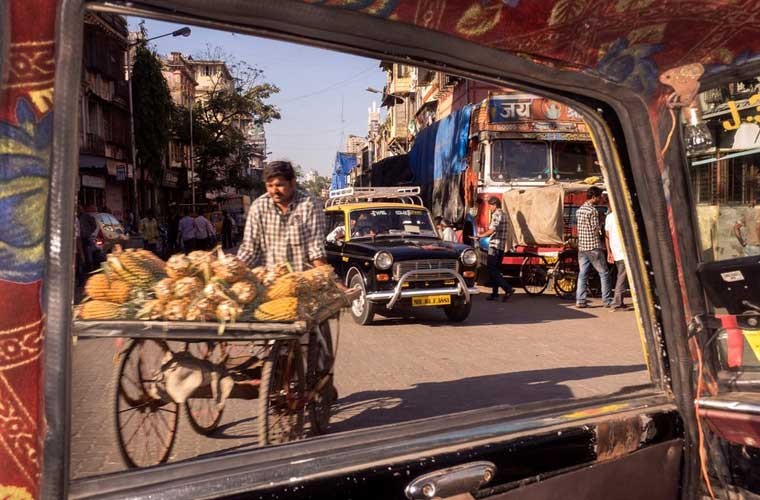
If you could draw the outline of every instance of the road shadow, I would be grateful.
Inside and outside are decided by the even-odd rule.
[[[401,422],[500,405],[516,405],[551,400],[565,400],[574,398],[572,390],[563,383],[570,381],[647,371],[644,364],[619,366],[584,366],[524,371],[520,372],[472,377],[452,381],[421,383],[408,389],[396,390],[365,391],[354,393],[340,399],[333,411],[333,423],[330,428],[330,433]],[[649,387],[649,383],[636,388]]]
[[[462,323],[454,323],[448,320],[442,310],[427,308],[416,311],[411,307],[406,308],[385,316],[378,316],[367,328],[375,326],[401,326],[409,324],[423,324],[430,327],[463,328],[486,325],[537,324],[552,322],[559,320],[575,320],[596,318],[598,314],[606,314],[610,312],[601,306],[592,306],[583,310],[575,308],[573,301],[565,301],[552,295],[531,296],[527,294],[517,293],[507,302],[485,300],[487,293],[474,297],[472,311],[469,317]],[[632,310],[626,313],[611,313],[625,317],[629,314],[633,314]]]
[[[544,401],[575,399],[572,392],[563,382],[587,379],[604,376],[646,371],[645,364],[621,366],[586,366],[527,371],[505,374],[471,377],[453,381],[424,383],[405,390],[361,391],[340,399],[333,409],[332,423],[328,432],[330,434],[405,422],[466,411],[509,405],[513,406]],[[258,447],[255,428],[256,416],[229,422],[221,426],[207,437],[218,440],[249,438],[249,442],[241,443],[181,460],[171,460],[174,464],[210,456],[216,456]],[[652,384],[641,384],[621,388],[610,396],[619,395],[648,388]],[[307,423],[305,430],[306,436],[310,436]]]

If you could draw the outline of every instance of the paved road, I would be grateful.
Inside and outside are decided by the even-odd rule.
[[[645,384],[649,382],[633,312],[614,312],[598,307],[579,310],[551,295],[534,298],[518,292],[508,304],[486,302],[483,295],[476,297],[471,317],[464,324],[451,326],[440,311],[425,310],[416,318],[379,318],[374,326],[357,327],[347,315],[341,320],[335,381],[341,398],[334,409],[331,433],[504,404],[518,404],[532,401],[585,397],[613,393],[625,387]],[[114,340],[80,339],[74,347],[72,450],[72,475],[78,477],[124,469],[117,449],[113,415]],[[181,414],[180,431],[170,461],[178,461],[213,452],[249,447],[256,443],[255,401],[229,400],[220,428],[210,438],[196,434]]]

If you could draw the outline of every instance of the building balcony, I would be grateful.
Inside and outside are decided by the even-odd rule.
[[[95,134],[88,133],[85,134],[83,143],[80,144],[80,152],[85,153],[103,156],[105,156],[106,148],[106,143],[105,139]]]

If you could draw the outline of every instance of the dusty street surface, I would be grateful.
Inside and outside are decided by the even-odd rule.
[[[485,295],[476,296],[471,317],[464,324],[450,325],[441,311],[426,310],[417,317],[387,318],[378,317],[372,326],[358,327],[345,312],[340,324],[336,376],[339,399],[333,413],[331,432],[340,432],[497,405],[601,395],[649,382],[633,312],[613,312],[600,306],[579,310],[551,295],[532,297],[520,292],[507,303],[484,301]],[[80,339],[73,349],[73,372],[72,476],[80,477],[123,469],[114,428],[114,340]],[[209,437],[194,433],[182,412],[178,436],[171,455],[172,462],[220,451],[256,446],[255,401],[229,400],[219,428]]]

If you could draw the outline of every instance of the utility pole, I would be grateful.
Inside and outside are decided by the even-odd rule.
[[[146,39],[139,39],[129,43],[127,53],[127,75],[129,102],[130,130],[131,140],[131,148],[133,168],[133,209],[134,223],[139,228],[139,210],[137,180],[137,170],[136,141],[134,127],[134,107],[132,83],[132,50],[138,45],[149,41],[168,36],[177,37],[179,36],[186,37],[192,33],[190,27],[183,27],[175,31]]]
[[[196,194],[195,181],[194,158],[193,131],[193,113],[194,97],[190,104],[190,157],[191,179],[192,212],[195,213],[196,205]]]

